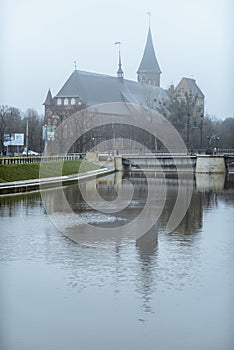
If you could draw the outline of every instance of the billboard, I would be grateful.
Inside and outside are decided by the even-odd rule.
[[[51,126],[47,126],[47,140],[54,140],[54,136],[55,128],[54,126],[50,127]]]
[[[4,134],[4,146],[23,146],[24,144],[24,134],[14,133],[16,134]]]
[[[57,127],[53,126],[49,126],[45,125],[43,127],[43,140],[46,141],[52,141],[54,140],[55,128]]]

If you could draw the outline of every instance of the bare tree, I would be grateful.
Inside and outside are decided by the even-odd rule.
[[[22,122],[21,113],[19,109],[14,107],[10,107],[5,105],[1,105],[3,106],[0,106],[0,149],[3,153],[4,151],[4,134],[7,133],[18,133],[22,132]]]
[[[4,150],[4,134],[6,129],[7,123],[7,119],[9,111],[9,107],[7,106],[2,105],[1,107],[0,105],[0,142],[1,152],[5,151]]]
[[[28,148],[38,152],[42,152],[42,128],[43,122],[37,111],[34,109],[30,108],[29,107],[24,114],[23,123],[24,131],[26,131],[26,125],[28,121],[28,128],[29,132],[28,137]]]

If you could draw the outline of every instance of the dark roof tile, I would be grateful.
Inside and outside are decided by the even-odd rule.
[[[149,28],[146,44],[143,56],[139,67],[137,73],[148,73],[152,72],[161,73],[161,72],[156,56],[153,44],[152,38],[151,29]]]
[[[134,81],[124,79],[107,75],[75,70],[74,71],[54,98],[79,97],[87,106],[91,106],[99,104],[115,102],[127,102],[141,105],[147,107],[147,102],[150,98],[154,101],[167,100],[168,98],[166,91],[159,87],[146,85],[142,85]]]

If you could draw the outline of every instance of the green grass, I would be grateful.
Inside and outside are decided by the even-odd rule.
[[[40,163],[22,164],[14,164],[0,165],[0,182],[6,182],[23,180],[32,179],[36,179],[40,177],[52,177],[61,176],[61,170],[62,162],[45,162],[41,168],[41,174],[40,171]],[[70,175],[75,174],[81,172],[85,172],[93,170],[100,168],[100,167],[89,162],[85,160],[76,160],[74,161],[64,161],[63,164],[62,175]]]

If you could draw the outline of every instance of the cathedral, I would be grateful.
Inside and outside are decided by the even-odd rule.
[[[56,125],[58,116],[62,111],[67,115],[85,107],[90,107],[99,104],[115,102],[125,102],[137,104],[148,107],[157,109],[160,101],[167,100],[168,96],[166,91],[160,87],[160,78],[161,72],[155,52],[152,38],[151,29],[149,28],[148,34],[144,51],[143,56],[137,71],[137,81],[128,80],[124,77],[124,73],[122,68],[121,57],[119,53],[119,63],[116,77],[103,74],[98,74],[75,69],[57,94],[54,97],[49,89],[44,103],[45,109],[45,120],[48,125]],[[152,100],[149,102],[149,94]]]
[[[160,87],[160,82],[161,70],[156,55],[153,42],[150,25],[149,28],[143,55],[137,70],[137,81],[129,80],[125,78],[121,60],[121,55],[119,50],[119,57],[118,68],[116,76],[112,76],[84,71],[75,69],[61,88],[54,97],[49,89],[44,103],[45,111],[45,123],[50,132],[61,122],[61,118],[66,118],[74,113],[87,107],[108,103],[122,102],[139,105],[143,107],[161,111],[159,110],[162,103],[167,103],[170,97],[167,90]],[[194,79],[186,78],[182,78],[176,89],[182,95],[188,93],[196,94],[200,110],[204,110],[204,96]]]

